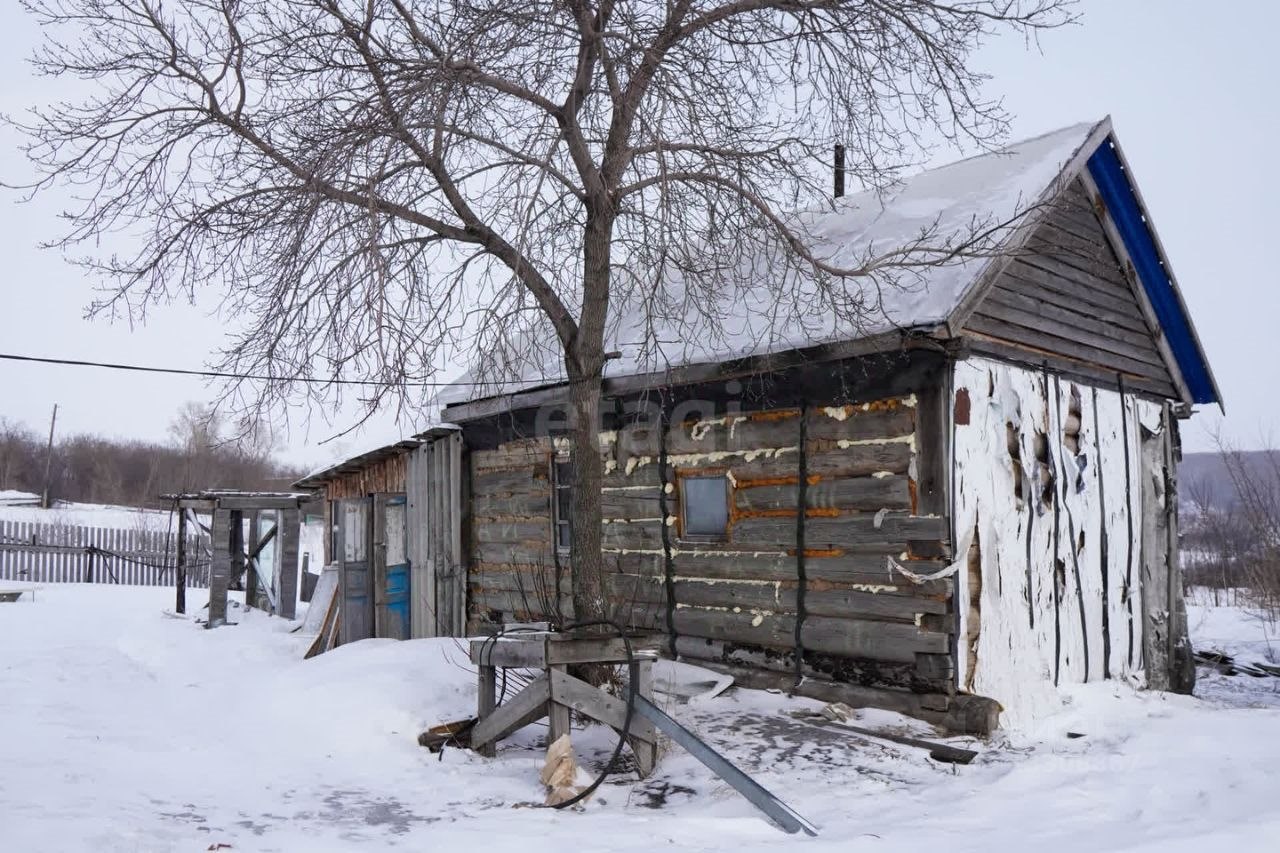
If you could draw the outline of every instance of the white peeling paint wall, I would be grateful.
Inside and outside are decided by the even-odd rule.
[[[975,665],[970,666],[968,601],[972,590],[964,571],[958,574],[957,609],[961,613],[958,682],[971,692],[996,699],[1004,706],[1003,724],[1017,726],[1057,707],[1056,685],[1115,678],[1137,678],[1141,672],[1141,461],[1139,423],[1158,431],[1162,411],[1158,404],[1109,390],[990,360],[975,358],[956,364],[951,403],[967,393],[970,423],[954,425],[952,486],[955,540],[965,542],[976,528],[982,564]],[[1078,449],[1073,452],[1066,440],[1066,427],[1074,427],[1073,408],[1079,411]],[[1050,488],[1052,499],[1041,497]]]

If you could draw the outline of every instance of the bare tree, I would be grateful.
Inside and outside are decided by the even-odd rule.
[[[1274,442],[1264,442],[1265,450],[1243,451],[1220,434],[1215,439],[1234,493],[1230,517],[1234,524],[1225,535],[1227,546],[1224,558],[1230,560],[1237,573],[1237,582],[1243,585],[1256,608],[1269,621],[1280,621],[1280,450],[1273,449]]]
[[[1252,537],[1233,497],[1221,494],[1218,485],[1209,476],[1201,479],[1188,481],[1181,487],[1188,498],[1190,511],[1180,519],[1180,555],[1183,565],[1184,583],[1189,586],[1207,587],[1214,606],[1237,602],[1239,589],[1245,584],[1243,573]]]
[[[833,144],[847,145],[850,182],[883,188],[935,142],[990,145],[1006,132],[1006,114],[981,92],[985,80],[967,61],[980,40],[1006,29],[1034,36],[1070,19],[1070,0],[471,0],[23,0],[50,34],[35,63],[46,75],[88,78],[92,97],[39,110],[23,124],[42,187],[63,183],[83,191],[62,247],[141,230],[147,239],[136,253],[89,259],[106,283],[98,314],[134,313],[208,287],[218,287],[236,317],[219,367],[270,379],[230,385],[227,395],[239,405],[260,410],[309,394],[327,403],[342,397],[341,384],[299,385],[296,379],[367,379],[382,383],[360,401],[369,411],[386,402],[415,408],[425,402],[411,384],[431,382],[448,353],[475,348],[485,355],[471,379],[495,389],[566,378],[576,454],[572,575],[577,618],[603,616],[599,454],[594,452],[607,340],[621,318],[641,318],[635,357],[659,358],[658,330],[716,329],[742,293],[770,306],[775,325],[827,317],[854,331],[879,318],[883,289],[909,285],[912,271],[990,249],[1005,221],[930,228],[862,257],[836,261],[816,251],[796,210],[825,198]]]

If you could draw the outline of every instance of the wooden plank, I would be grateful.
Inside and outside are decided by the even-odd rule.
[[[1122,299],[1133,299],[1127,280],[1123,275],[1118,261],[1108,248],[1104,256],[1092,256],[1071,250],[1061,250],[1049,244],[1042,244],[1035,253],[1021,256],[1020,260],[1029,265],[1078,286],[1107,293]]]
[[[292,497],[236,496],[220,496],[217,500],[217,504],[220,508],[250,512],[255,510],[278,509],[298,509],[300,498]]]
[[[550,530],[547,524],[540,522],[510,521],[488,521],[481,519],[474,519],[473,528],[476,541],[481,544],[492,543],[506,543],[513,544],[545,540],[550,541]]]
[[[898,542],[849,546],[834,553],[811,552],[807,558],[807,574],[812,579],[839,583],[871,585],[880,588],[897,585],[908,594],[932,595],[949,593],[952,587],[949,578],[913,585],[890,571],[886,558],[891,557],[908,569],[919,574],[928,574],[945,567],[945,560],[936,558],[917,559],[903,558],[904,551],[928,543]],[[749,581],[789,581],[795,579],[794,555],[784,551],[735,550],[729,545],[710,544],[699,546],[686,543],[675,557],[677,576],[686,579],[733,579]],[[612,554],[617,570],[625,574],[662,577],[661,554],[643,554],[631,552]],[[944,550],[934,542],[936,552]]]
[[[676,458],[675,464],[680,467],[682,455],[730,451],[743,451],[795,446],[798,440],[799,409],[777,409],[672,425],[668,440],[668,453]],[[815,408],[808,416],[808,433],[812,439],[867,440],[910,435],[914,430],[914,410],[898,400],[892,400],[863,405],[830,408],[841,411],[839,416],[831,416],[824,407]]]
[[[619,492],[604,492],[601,497],[602,516],[606,519],[649,519],[662,517],[660,504],[662,495],[658,488]],[[678,515],[678,493],[674,489],[667,497],[669,511],[673,517]]]
[[[29,552],[19,550],[18,571],[18,579],[35,580],[32,576],[34,565],[33,555]],[[31,524],[27,522],[20,522],[18,526],[18,538],[20,542],[31,543]]]
[[[832,618],[815,616],[804,619],[801,632],[803,646],[807,650],[854,658],[863,658],[914,664],[916,652],[947,654],[951,644],[946,633],[924,631],[914,626],[890,622]],[[789,650],[794,646],[794,618],[786,614],[768,615],[680,606],[673,615],[677,633],[715,640],[744,643]]]
[[[549,438],[541,437],[508,442],[495,449],[473,451],[471,458],[473,472],[478,475],[486,472],[536,467],[549,465],[551,449],[551,442]]]
[[[471,548],[473,562],[491,564],[532,564],[553,565],[553,556],[551,552],[550,535],[549,529],[545,542],[523,542],[519,543],[497,542],[474,543]]]
[[[996,321],[975,313],[966,329],[1007,343],[1033,347],[1038,350],[1060,353],[1070,358],[1100,367],[1153,380],[1162,380],[1169,374],[1163,365],[1155,365],[1099,349],[1095,347],[1059,336],[1070,332],[1060,328],[1057,334],[1050,334],[1043,331]]]
[[[1020,260],[1064,278],[1075,281],[1086,281],[1092,286],[1121,295],[1128,293],[1127,282],[1121,271],[1120,263],[1108,245],[1099,225],[1095,235],[1085,235],[1082,230],[1061,217],[1046,220],[1028,244],[1029,251],[1018,256]]]
[[[193,553],[188,548],[188,519],[186,511],[180,511],[178,515],[175,566],[175,613],[186,614],[187,564]]]
[[[993,299],[979,307],[970,323],[970,327],[979,328],[975,321],[982,317],[990,324],[998,323],[1029,329],[1047,336],[1060,337],[1068,334],[1071,340],[1104,352],[1146,364],[1164,370],[1164,363],[1149,337],[1126,337],[1116,331],[1106,329],[1104,325],[1085,320],[1078,322],[1065,322],[1060,318],[1046,317],[1039,311],[1029,311],[1003,304]]]
[[[291,620],[295,618],[298,589],[299,547],[301,516],[298,508],[280,510],[277,517],[277,524],[281,532],[281,543],[279,564],[275,568],[275,574],[273,581],[277,595],[277,612],[281,617]]]
[[[1061,376],[1079,379],[1085,383],[1113,389],[1117,387],[1116,374],[1123,373],[1093,363],[1075,360],[1061,354],[1026,346],[1020,346],[972,333],[968,333],[972,353],[1041,370],[1046,362],[1050,369]],[[1137,391],[1148,398],[1165,399],[1177,399],[1178,391],[1167,381],[1160,381],[1125,373],[1125,387],[1131,391]]]
[[[490,638],[471,640],[469,646],[469,655],[472,664],[480,666],[531,668],[544,668],[548,662],[546,636],[540,636],[536,639],[524,638]]]
[[[539,463],[515,468],[477,471],[473,473],[473,488],[477,495],[491,493],[497,495],[524,494],[536,493],[549,494],[549,467]]]
[[[548,723],[548,745],[553,744],[561,737],[570,734],[570,718],[571,706],[562,701],[564,697],[558,696],[554,688],[557,677],[569,678],[562,667],[550,667],[547,673],[549,678]]]
[[[481,718],[472,729],[470,741],[473,747],[482,747],[495,742],[547,715],[548,711],[547,704],[550,697],[548,678],[543,674],[534,679],[527,687],[488,714],[481,713]]]
[[[924,613],[944,614],[948,612],[948,597],[944,595],[928,596],[897,595],[890,592],[872,592],[847,586],[810,583],[806,591],[805,603],[806,613],[821,616],[896,621],[914,624],[917,616]],[[796,613],[797,581],[779,581],[775,583],[746,583],[731,581],[710,581],[678,579],[675,583],[677,601],[685,605],[715,608],[740,608],[745,610]]]
[[[806,545],[813,549],[830,549],[853,545],[877,543],[905,543],[910,540],[930,540],[945,541],[948,537],[948,526],[944,517],[918,517],[900,512],[888,513],[860,513],[831,518],[823,517],[809,518],[806,523]],[[795,548],[796,534],[794,519],[765,517],[739,520],[732,525],[731,540],[739,547],[750,545],[774,548]]]
[[[674,557],[677,575],[708,578],[735,578],[747,580],[774,580],[791,579],[795,577],[794,557],[780,551],[770,553],[752,550],[735,550],[730,546],[704,545],[705,551],[691,545],[682,549]],[[613,554],[615,569],[625,574],[662,577],[665,570],[662,553],[630,553]]]
[[[209,598],[207,627],[212,628],[225,623],[227,611],[227,592],[231,569],[231,558],[228,546],[231,540],[232,512],[225,509],[218,509],[213,512],[211,536],[213,553],[210,569]]]
[[[875,511],[882,508],[905,510],[911,509],[910,480],[906,475],[894,475],[886,477],[823,478],[809,484],[806,490],[806,502],[810,508],[829,508]],[[735,506],[740,510],[764,510],[796,508],[799,485],[792,483],[787,484],[739,487],[734,490]]]
[[[662,521],[644,521],[628,522],[608,521],[603,525],[602,536],[602,544],[605,549],[635,549],[658,550],[662,549]]]
[[[1147,322],[1133,298],[1096,288],[1082,287],[1073,282],[1067,281],[1028,264],[1019,259],[1011,263],[999,281],[999,285],[1026,292],[1033,296],[1043,292],[1052,293],[1067,300],[1068,306],[1074,302],[1082,302],[1107,309],[1120,315]]]
[[[770,448],[794,446],[798,439],[798,410],[780,410],[671,424],[667,437],[667,453],[677,468],[683,464],[679,457],[726,451],[748,451]],[[656,449],[645,453],[656,458]]]
[[[999,304],[1038,314],[1043,317],[1074,327],[1078,325],[1089,328],[1096,333],[1113,336],[1137,346],[1148,344],[1154,350],[1154,341],[1144,320],[1069,298],[1053,299],[1053,294],[1046,292],[1039,296],[1033,296],[1002,283],[991,290],[988,296],[989,303]]]
[[[476,492],[473,501],[472,510],[477,520],[512,518],[544,518],[549,521],[551,514],[551,493],[544,486],[541,490],[515,493],[485,488]]]
[[[550,674],[550,694],[553,701],[620,731],[626,721],[626,703],[624,699],[616,698],[593,686],[558,669],[551,669]],[[637,715],[633,715],[630,726],[631,738],[652,744],[657,741],[657,733],[652,724]]]
[[[559,637],[552,636],[547,643],[548,664],[569,664],[602,662],[609,663],[620,663],[628,660],[625,643],[621,639],[612,638],[590,639]],[[633,652],[640,649],[634,641],[632,645]]]
[[[532,592],[525,594],[507,591],[484,590],[471,586],[468,591],[471,604],[471,612],[480,615],[486,614],[490,611],[516,618],[520,621],[537,621],[554,616],[553,605]],[[571,605],[572,598],[567,594],[561,596],[561,606],[565,613]]]
[[[603,487],[606,492],[612,489],[628,489],[639,487],[654,489],[660,488],[662,484],[656,461],[637,466],[629,470],[625,459],[619,458],[618,467],[605,473],[602,481]],[[651,457],[656,460],[658,456]]]
[[[45,558],[47,551],[41,550],[39,551],[33,551],[31,555],[33,564],[33,569],[32,574],[39,582],[44,583],[50,582],[45,569]],[[32,527],[32,535],[35,541],[43,543],[47,541],[47,537],[44,534],[44,524],[35,523]]]
[[[868,476],[883,472],[906,474],[912,458],[911,445],[904,441],[888,443],[862,444],[840,447],[835,439],[816,439],[811,442],[808,468],[809,474],[824,477],[855,477]],[[747,451],[726,457],[710,457],[703,461],[682,466],[685,471],[694,472],[701,469],[728,471],[737,481],[794,475],[797,450],[794,446],[779,453],[753,454]],[[631,475],[606,477],[606,481],[613,486],[638,485],[657,486],[659,481],[656,464],[650,463],[635,469]]]
[[[248,558],[243,561],[245,600],[246,609],[259,607],[261,603],[258,595],[259,581],[259,575],[256,568],[256,558]],[[261,521],[264,515],[256,509],[244,511],[244,517],[247,521],[247,532],[244,542],[247,554],[256,554],[259,550],[259,543],[261,539]],[[233,566],[238,565],[233,558]]]
[[[492,715],[496,706],[496,668],[489,665],[479,665],[478,670],[478,720],[482,720]],[[496,754],[495,746],[491,744],[481,745],[472,743],[481,755],[493,758]]]
[[[643,728],[632,725],[634,733],[628,740],[637,763],[637,769],[642,778],[648,776],[655,768],[657,756],[657,739],[655,731],[653,737],[647,737]],[[653,657],[647,657],[629,665],[629,686],[634,685],[635,694],[648,700],[652,700],[653,670]]]

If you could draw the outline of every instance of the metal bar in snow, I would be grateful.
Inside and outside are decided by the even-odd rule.
[[[816,828],[784,802],[774,795],[643,696],[635,695],[632,699],[635,712],[651,722],[702,763],[727,782],[785,831],[792,834],[802,830],[808,835],[816,837],[818,832]]]

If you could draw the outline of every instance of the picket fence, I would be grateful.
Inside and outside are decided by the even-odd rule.
[[[0,520],[0,579],[46,583],[76,582],[145,585],[168,585],[174,583],[177,554],[177,534],[136,529],[105,528],[64,524]],[[194,534],[187,539],[187,586],[206,587],[208,582],[207,542]]]

